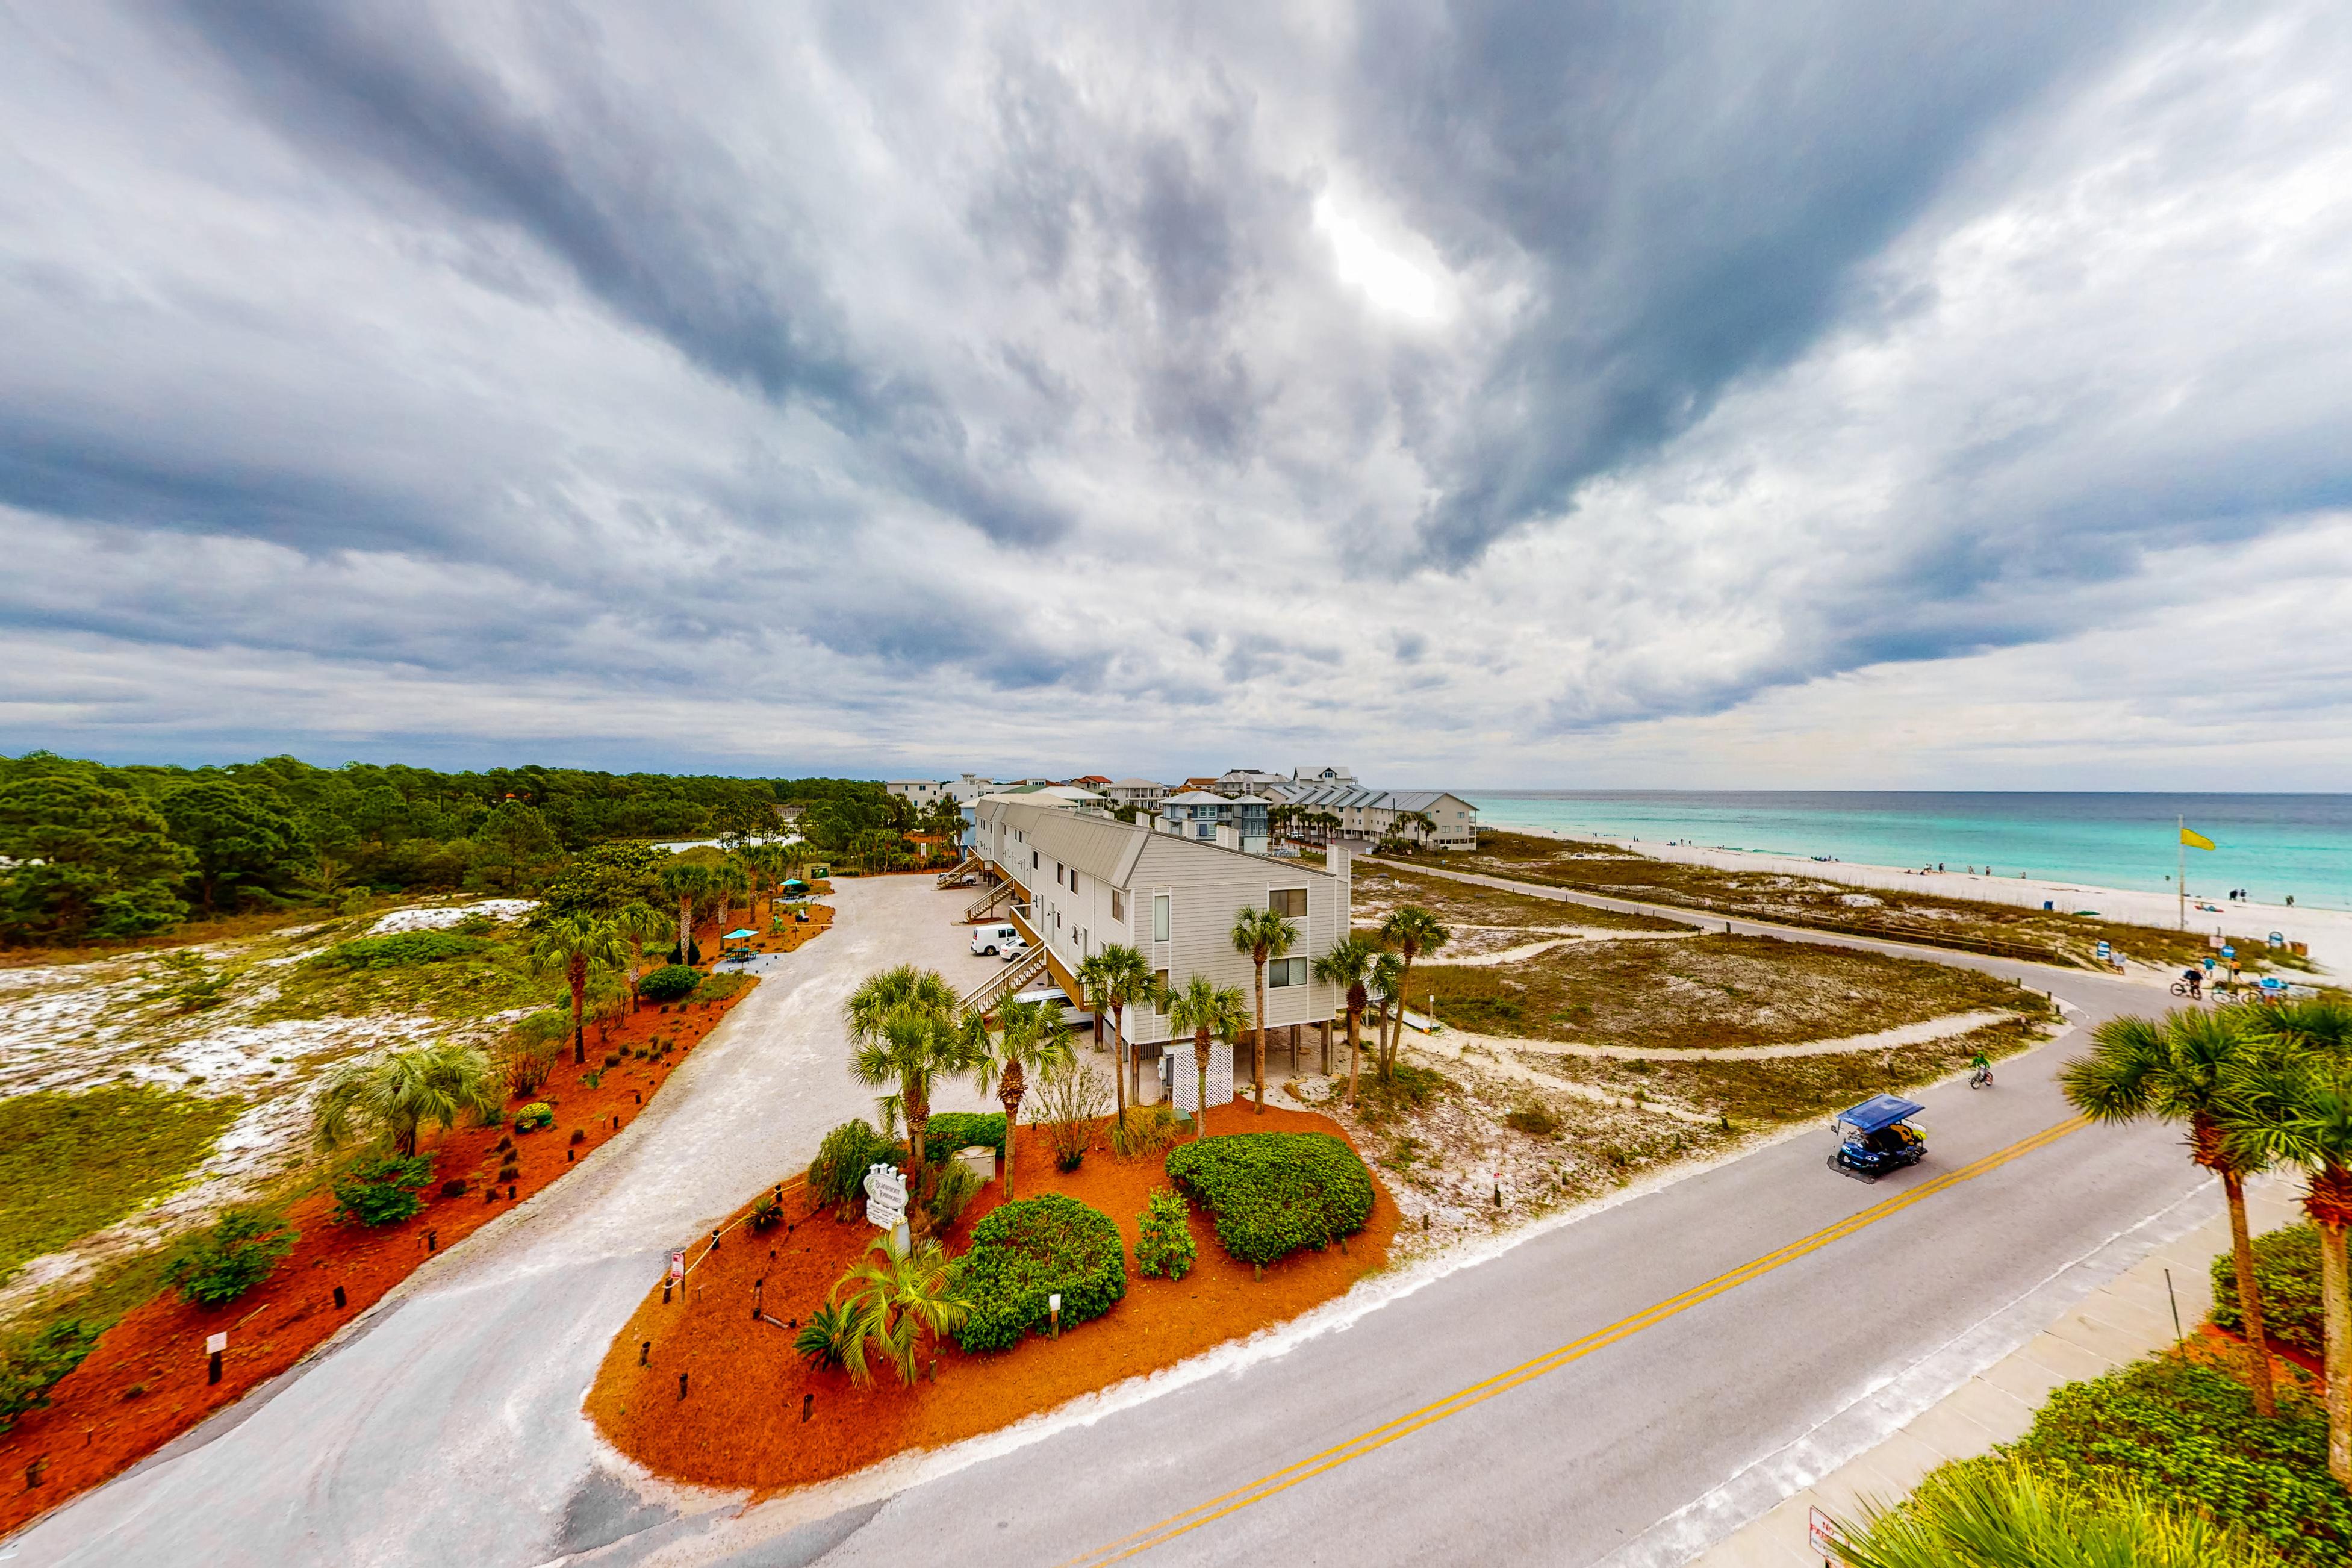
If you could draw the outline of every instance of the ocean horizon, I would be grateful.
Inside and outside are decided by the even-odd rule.
[[[2352,910],[2352,794],[2207,794],[2126,792],[1510,790],[1463,793],[1479,806],[1481,826],[1647,840],[1686,839],[1708,847],[1913,868],[1932,865],[2130,890],[2173,892],[2179,822],[2215,841],[2215,850],[2187,849],[2187,887],[2192,897],[2215,897],[2242,888],[2257,901]]]

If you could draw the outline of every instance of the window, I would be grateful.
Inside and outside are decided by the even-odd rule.
[[[1171,899],[1169,895],[1160,894],[1154,897],[1153,905],[1152,934],[1154,941],[1162,942],[1170,940],[1171,920]]]
[[[1041,863],[1039,852],[1033,850],[1032,855],[1032,870],[1039,868]]]
[[[1307,915],[1307,891],[1304,889],[1274,889],[1269,895],[1269,909],[1273,913],[1288,918],[1302,919]]]
[[[1153,979],[1156,991],[1163,995],[1167,993],[1170,984],[1170,971],[1165,968],[1153,971]]]
[[[1267,966],[1267,984],[1270,989],[1303,985],[1308,981],[1308,961],[1302,956],[1270,961]]]
[[[1110,899],[1112,918],[1115,924],[1123,925],[1126,921],[1125,898],[1123,892],[1113,889]]]

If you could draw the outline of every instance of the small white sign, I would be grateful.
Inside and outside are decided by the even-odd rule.
[[[215,1354],[224,1352],[227,1347],[228,1336],[226,1331],[212,1333],[206,1341],[206,1351],[208,1354]]]
[[[877,1163],[870,1167],[864,1183],[867,1196],[866,1215],[870,1223],[886,1229],[893,1229],[904,1220],[908,1199],[908,1191],[904,1178],[895,1167]]]
[[[683,1279],[686,1272],[686,1253],[682,1250],[673,1250],[670,1255],[668,1269],[668,1278],[674,1281]]]
[[[1809,1540],[1813,1549],[1822,1554],[1826,1559],[1834,1555],[1839,1544],[1839,1532],[1835,1522],[1816,1506],[1809,1510]]]

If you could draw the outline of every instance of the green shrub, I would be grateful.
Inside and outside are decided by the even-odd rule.
[[[676,944],[665,954],[665,963],[670,965],[689,967],[699,964],[703,958],[698,942],[689,941],[683,954]]]
[[[814,1309],[795,1335],[794,1348],[816,1371],[842,1366],[851,1343],[857,1336],[861,1326],[856,1311],[848,1306],[829,1301]]]
[[[755,1232],[763,1232],[783,1223],[783,1211],[782,1204],[774,1193],[771,1192],[763,1194],[756,1200],[747,1217],[749,1227]]]
[[[217,1305],[236,1299],[267,1278],[276,1265],[294,1246],[299,1234],[277,1217],[251,1208],[231,1208],[213,1227],[184,1240],[165,1270],[166,1280],[179,1288],[186,1300],[205,1305]]]
[[[1180,1281],[1191,1271],[1198,1252],[1189,1226],[1189,1209],[1180,1194],[1164,1185],[1152,1191],[1139,1219],[1139,1238],[1136,1247],[1136,1264],[1139,1273]]]
[[[486,945],[478,938],[430,929],[361,938],[336,944],[312,961],[318,964],[351,970],[393,968],[442,962],[471,955]]]
[[[555,1119],[551,1105],[545,1101],[534,1101],[524,1106],[516,1113],[512,1125],[515,1132],[523,1133],[551,1125]]]
[[[2223,1525],[2242,1525],[2298,1564],[2352,1564],[2352,1498],[2327,1475],[2326,1416],[2320,1405],[2282,1386],[2275,1420],[2256,1415],[2246,1385],[2211,1366],[2159,1355],[2093,1380],[2063,1385],[2052,1393],[2026,1436],[2010,1449],[2042,1473],[2084,1486],[2126,1480],[2203,1510]]]
[[[949,1227],[980,1192],[983,1182],[976,1173],[961,1163],[949,1163],[940,1173],[924,1203],[935,1234]]]
[[[1337,1237],[1363,1229],[1371,1211],[1374,1192],[1368,1170],[1347,1142],[1328,1134],[1267,1132],[1223,1135],[1187,1143],[1170,1152],[1166,1168],[1178,1187],[1207,1206],[1214,1217],[1219,1241],[1233,1258],[1254,1264],[1270,1263],[1303,1247],[1322,1247]]]
[[[674,963],[650,972],[637,984],[640,997],[657,1003],[673,1002],[688,996],[700,984],[702,977],[698,970]]]
[[[1128,1106],[1123,1118],[1114,1118],[1108,1139],[1113,1156],[1122,1160],[1150,1158],[1176,1144],[1182,1131],[1177,1113],[1165,1104]]]
[[[925,1124],[925,1151],[928,1163],[940,1164],[964,1147],[985,1146],[1003,1155],[1005,1140],[1005,1119],[1003,1113],[941,1112],[933,1114]]]
[[[387,1155],[356,1163],[333,1184],[332,1191],[338,1202],[337,1219],[352,1219],[373,1227],[410,1218],[423,1208],[422,1189],[431,1182],[433,1156],[422,1153],[409,1157]]]
[[[825,1136],[805,1178],[812,1211],[827,1204],[837,1205],[842,1217],[848,1217],[856,1205],[864,1199],[863,1181],[875,1163],[904,1166],[904,1152],[897,1142],[884,1137],[861,1118],[838,1125]]]
[[[48,1405],[48,1391],[84,1360],[100,1337],[100,1330],[76,1319],[54,1321],[34,1334],[0,1352],[0,1435],[11,1429],[16,1417],[29,1410]]]
[[[1045,1332],[1050,1324],[1049,1294],[1061,1294],[1061,1325],[1066,1329],[1103,1314],[1125,1295],[1125,1250],[1115,1223],[1098,1210],[1055,1194],[1002,1205],[973,1228],[971,1247],[955,1265],[950,1289],[970,1304],[970,1314],[955,1336],[968,1353],[1008,1349],[1028,1332]]]
[[[2275,1342],[2294,1348],[2315,1357],[2323,1354],[2324,1334],[2317,1226],[2304,1221],[2253,1238],[2254,1268],[2267,1336]],[[2210,1317],[2216,1325],[2239,1334],[2243,1331],[2232,1254],[2225,1249],[2211,1263],[2213,1303]]]

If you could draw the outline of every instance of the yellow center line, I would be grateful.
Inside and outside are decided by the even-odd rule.
[[[1066,1563],[1060,1568],[1091,1568],[1125,1560],[1290,1488],[1570,1363],[1818,1250],[1959,1184],[1991,1172],[2088,1125],[2078,1117],[2051,1127],[1963,1167],[1940,1175],[1596,1331],[1278,1470]]]

